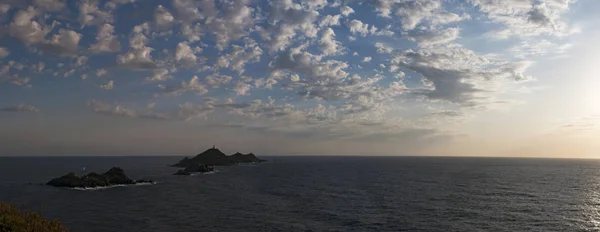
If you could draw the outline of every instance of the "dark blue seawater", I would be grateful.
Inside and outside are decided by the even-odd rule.
[[[216,173],[193,176],[171,176],[177,169],[165,166],[177,161],[180,157],[67,157],[39,158],[0,158],[0,200],[41,212],[47,217],[60,220],[73,231],[307,231],[600,231],[600,160],[582,160],[463,158],[367,157],[272,157],[267,159],[280,161],[256,165],[221,167]],[[60,189],[43,185],[47,180],[84,167],[89,171],[104,171],[113,166],[122,166],[131,178],[148,178],[158,181],[157,185],[120,187],[91,191]]]

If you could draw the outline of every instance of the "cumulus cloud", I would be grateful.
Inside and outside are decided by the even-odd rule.
[[[78,67],[82,66],[86,64],[88,60],[88,57],[86,56],[79,56],[78,58],[77,56],[76,62],[76,66]]]
[[[353,19],[347,23],[347,25],[352,33],[355,34],[357,33],[363,36],[363,37],[369,34],[369,24],[366,24],[359,20]]]
[[[62,10],[65,6],[65,2],[62,0],[35,0],[33,1],[34,5],[43,10],[50,11],[58,11]]]
[[[230,53],[219,57],[215,66],[215,67],[220,68],[229,68],[236,71],[240,74],[244,73],[246,64],[259,62],[262,55],[264,51],[254,42],[248,42],[244,47],[236,45],[232,45]]]
[[[30,87],[33,85],[29,84],[32,78],[28,77],[21,77],[17,74],[13,74],[15,75],[7,76],[9,77],[5,79],[9,81],[10,81],[11,84],[18,86],[26,87]],[[3,69],[2,71],[4,71]]]
[[[276,77],[282,74],[282,72],[289,72],[301,75],[305,81],[293,84],[305,89],[299,93],[301,94],[329,99],[336,98],[336,93],[333,93],[334,96],[319,96],[321,92],[312,88],[318,88],[318,86],[325,86],[342,81],[348,74],[345,70],[348,66],[345,62],[333,60],[321,61],[315,56],[307,52],[292,51],[288,51],[281,54],[271,63],[272,75]]]
[[[174,0],[172,4],[174,8],[177,13],[177,18],[185,22],[194,22],[203,19],[205,16],[202,14],[200,12],[197,5],[193,1],[189,0]],[[204,9],[213,10],[215,9],[214,3],[211,3],[211,1],[206,1],[204,6],[207,7]]]
[[[49,41],[45,42],[41,45],[42,50],[49,52],[54,53],[61,56],[76,56],[78,52],[79,47],[79,42],[82,36],[83,35],[71,30],[60,29],[58,34],[54,35]]]
[[[380,42],[376,42],[375,45],[377,53],[384,54],[389,54],[393,52],[394,50],[394,49],[385,44]]]
[[[39,112],[39,109],[36,107],[32,105],[24,104],[18,104],[20,105],[9,106],[1,108],[0,107],[0,112]]]
[[[165,69],[156,69],[158,70],[153,70],[153,75],[149,77],[146,77],[146,81],[164,81],[173,78],[173,76],[169,75],[169,70]]]
[[[143,24],[134,27],[131,35],[129,41],[131,49],[125,54],[117,56],[117,62],[120,67],[130,69],[136,71],[144,71],[153,70],[158,68],[157,64],[153,60],[151,54],[154,50],[153,48],[146,46],[149,40],[144,33],[146,33],[150,30],[148,24]]]
[[[238,1],[234,1],[221,8],[222,15],[221,15],[210,22],[209,26],[213,35],[217,41],[217,48],[220,50],[224,50],[232,40],[237,40],[248,34],[248,28],[253,25],[254,19],[252,16],[254,9],[248,6],[250,4],[250,0],[240,0]]]
[[[213,88],[217,88],[224,84],[225,84],[229,83],[232,79],[232,77],[227,75],[210,75],[205,78],[205,84],[210,87]]]
[[[402,17],[402,26],[404,30],[411,30],[416,28],[420,24],[424,22],[428,23],[433,27],[461,21],[466,19],[470,19],[470,15],[463,15],[461,16],[454,13],[443,11],[442,8],[443,3],[439,0],[434,0],[430,1],[407,1],[406,3],[399,5],[395,13],[398,16]]]
[[[175,19],[173,15],[164,7],[162,5],[158,5],[154,13],[154,21],[157,27],[160,28],[167,28],[173,25]]]
[[[181,42],[176,46],[175,53],[175,60],[180,64],[183,66],[187,66],[187,67],[195,65],[197,61],[197,57],[192,49],[187,43]]]
[[[7,57],[10,53],[8,49],[4,47],[0,47],[0,58],[3,58]]]
[[[408,34],[408,38],[413,41],[417,42],[421,46],[430,46],[449,43],[455,40],[459,37],[460,32],[460,28],[448,28],[441,31],[413,31]]]
[[[111,80],[109,81],[105,84],[99,86],[99,88],[106,90],[112,90],[114,87],[114,82],[115,81]]]
[[[269,51],[274,52],[280,51],[286,49],[291,42],[293,37],[295,37],[297,32],[299,32],[308,37],[313,38],[317,36],[318,30],[314,22],[318,19],[319,13],[314,9],[305,9],[302,5],[294,3],[291,1],[276,1],[269,5],[269,10],[268,19],[276,24],[263,29],[262,37],[266,40]]]
[[[338,25],[340,24],[339,19],[340,21],[340,15],[334,15],[336,16],[328,15],[322,19],[319,23],[319,27],[325,27]]]
[[[162,95],[179,95],[190,92],[191,93],[195,93],[199,95],[203,95],[207,93],[209,91],[208,90],[205,85],[201,84],[199,79],[197,76],[193,76],[188,82],[184,81],[181,82],[180,85],[172,86],[158,85],[158,88],[163,90],[164,94]]]
[[[106,1],[105,6],[110,9],[115,9],[120,5],[129,3],[133,3],[137,1],[135,0],[111,0],[107,2]]]
[[[242,76],[237,82],[234,87],[233,90],[237,95],[248,95],[250,90],[251,90],[252,86],[249,84],[248,83],[252,82],[252,77],[246,76]]]
[[[96,72],[96,76],[99,77],[105,76],[108,72],[108,70],[104,69],[98,69]]]
[[[362,61],[363,63],[366,62],[370,62],[372,59],[372,57],[368,56],[370,57],[364,57]]]
[[[137,71],[144,71],[157,69],[158,67],[154,62],[151,56],[151,52],[155,49],[148,47],[144,47],[132,50],[126,54],[118,56],[117,62],[121,67],[126,68]]]
[[[347,6],[342,6],[340,9],[340,13],[345,16],[347,16],[355,12],[353,9]]]
[[[28,7],[27,10],[21,10],[16,13],[12,22],[9,27],[9,32],[11,36],[16,38],[26,44],[35,44],[43,42],[46,35],[53,29],[56,24],[48,25],[43,24],[43,20],[39,22],[34,20],[41,14],[33,7]]]
[[[250,0],[230,1],[225,4],[217,5],[212,1],[202,1],[176,0],[172,2],[176,13],[175,18],[183,23],[182,30],[191,40],[197,40],[200,36],[201,27],[215,39],[217,49],[221,51],[226,49],[232,40],[237,40],[248,34],[254,22],[254,18],[252,14],[256,10],[249,6]],[[205,19],[204,25],[196,24],[198,21]]]
[[[99,25],[112,22],[112,13],[103,11],[98,7],[97,1],[91,0],[83,0],[78,2],[79,12],[79,21],[82,26]]]
[[[193,42],[200,41],[203,34],[203,26],[199,24],[194,24],[196,25],[191,26],[187,24],[182,24],[180,29],[182,36],[184,36],[189,42]]]
[[[92,53],[115,52],[121,51],[120,50],[121,45],[116,35],[114,35],[114,26],[108,24],[104,24],[98,28],[98,32],[96,38],[96,43],[91,45],[90,45],[89,49]]]
[[[324,55],[326,56],[338,54],[341,47],[342,46],[340,42],[336,41],[334,38],[335,34],[333,30],[331,28],[327,28],[322,31],[321,38],[319,42],[319,47]]]

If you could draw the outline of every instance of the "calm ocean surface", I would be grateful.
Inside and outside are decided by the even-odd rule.
[[[181,157],[38,157],[34,158],[0,158],[0,200],[41,212],[48,218],[61,220],[71,231],[158,231],[162,232],[181,231],[596,231],[600,230],[600,160],[511,159],[489,158],[343,157],[266,157],[271,163],[241,166],[220,167],[216,173],[192,176],[172,176],[177,169],[165,166],[177,162]],[[102,172],[113,166],[121,166],[131,178],[148,178],[158,181],[157,185],[121,187],[90,191],[60,189],[42,185],[47,181],[71,171],[80,170],[84,166],[90,171]]]

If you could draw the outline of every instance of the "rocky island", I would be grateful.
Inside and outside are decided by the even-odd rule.
[[[266,161],[258,158],[252,153],[246,154],[236,153],[232,155],[228,156],[213,146],[213,147],[199,154],[192,158],[185,157],[177,163],[170,166],[177,167],[181,167],[185,169],[178,170],[174,175],[190,175],[194,173],[198,173],[209,172],[214,170],[214,166],[226,166],[238,164],[243,163],[255,163],[266,162]]]
[[[47,184],[56,187],[81,188],[87,188],[106,187],[116,185],[130,185],[147,183],[150,184],[154,184],[154,182],[149,180],[133,180],[129,178],[125,175],[124,170],[118,167],[114,167],[102,174],[98,174],[94,172],[79,177],[73,171],[61,177],[50,180]]]

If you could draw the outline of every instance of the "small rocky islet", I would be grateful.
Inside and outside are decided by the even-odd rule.
[[[118,167],[112,167],[111,169],[102,174],[99,174],[94,172],[81,176],[77,176],[73,171],[61,177],[50,180],[47,184],[48,185],[56,187],[77,188],[88,188],[107,187],[117,185],[124,185],[147,184],[154,184],[155,182],[148,180],[133,180],[126,176],[124,170]]]
[[[245,154],[238,153],[228,156],[213,146],[213,147],[199,154],[192,158],[185,157],[177,163],[169,166],[184,168],[177,171],[174,175],[191,175],[195,173],[202,173],[214,171],[214,166],[227,166],[245,163],[257,163],[266,162],[266,160],[258,159],[253,153]],[[85,175],[79,176],[72,172],[60,177],[51,180],[46,184],[55,187],[78,188],[88,188],[107,187],[117,185],[153,184],[154,182],[150,180],[133,180],[126,176],[124,170],[118,167],[113,167],[105,173],[100,174],[93,172]]]
[[[173,167],[179,167],[184,168],[177,171],[174,175],[191,175],[194,173],[201,173],[213,171],[215,166],[228,166],[237,164],[248,163],[259,163],[267,161],[257,158],[253,153],[246,154],[242,154],[238,152],[232,155],[228,156],[213,146],[213,147],[199,154],[192,158],[185,157],[176,164],[170,165]]]

